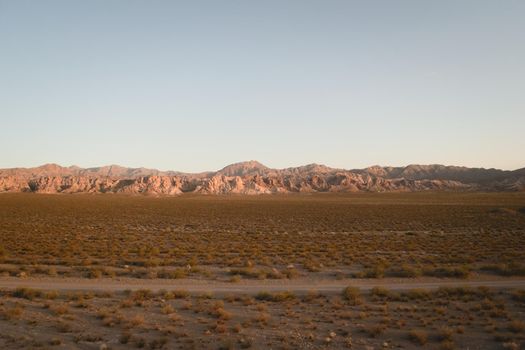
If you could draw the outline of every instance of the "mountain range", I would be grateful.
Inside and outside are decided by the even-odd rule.
[[[441,191],[525,191],[525,168],[512,171],[454,166],[434,165],[410,165],[403,167],[392,167],[372,166],[367,168],[350,170],[331,168],[324,165],[316,164],[280,169],[269,168],[256,161],[248,161],[229,165],[220,170],[200,173],[188,173],[142,168],[130,168],[114,165],[91,168],[81,168],[76,166],[64,167],[54,164],[48,164],[33,168],[20,168],[0,169],[0,192],[71,193],[114,193],[164,195],[176,195],[184,193],[219,194],[262,194],[285,193],[334,192],[357,192],[361,191],[374,192]]]

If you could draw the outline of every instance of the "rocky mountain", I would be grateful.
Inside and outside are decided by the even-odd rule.
[[[236,163],[227,166],[220,170],[216,173],[217,175],[232,176],[264,175],[270,173],[271,169],[258,162],[254,160],[249,161]]]
[[[71,193],[112,193],[166,195],[176,195],[184,193],[219,194],[259,194],[325,192],[356,192],[361,191],[376,192],[399,191],[525,191],[525,168],[513,171],[438,165],[409,165],[405,167],[389,167],[373,166],[368,168],[350,170],[330,168],[324,165],[314,164],[282,169],[272,169],[256,161],[249,161],[230,165],[218,171],[195,174],[142,168],[128,168],[115,165],[94,168],[64,167],[54,164],[48,164],[34,168],[22,168],[0,169],[0,192]]]

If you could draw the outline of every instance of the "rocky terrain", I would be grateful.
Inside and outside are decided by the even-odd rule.
[[[184,193],[217,194],[252,194],[330,192],[353,192],[366,191],[370,192],[443,190],[450,191],[525,191],[525,168],[512,171],[439,165],[411,165],[404,167],[389,167],[373,166],[368,168],[349,170],[332,168],[322,165],[315,164],[283,169],[275,169],[269,168],[255,161],[249,161],[230,165],[218,171],[194,174],[142,168],[127,168],[115,165],[94,168],[64,167],[54,164],[48,164],[34,168],[22,168],[0,169],[0,192],[73,193],[116,193],[162,195],[176,195]]]

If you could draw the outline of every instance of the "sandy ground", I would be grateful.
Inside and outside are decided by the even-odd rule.
[[[1,277],[0,282],[0,289],[12,289],[20,287],[25,287],[37,289],[63,291],[72,290],[95,291],[113,291],[147,289],[154,291],[179,289],[194,293],[210,292],[217,293],[242,293],[251,294],[266,291],[272,292],[281,291],[306,292],[314,290],[321,292],[338,292],[348,286],[352,286],[367,290],[377,287],[384,287],[392,290],[427,289],[436,289],[440,287],[457,287],[462,286],[475,287],[484,286],[494,288],[525,288],[525,279],[509,278],[485,278],[464,280],[427,278],[415,279],[391,279],[387,278],[378,280],[368,279],[320,280],[305,279],[283,280],[244,280],[237,283],[223,282],[207,280],[181,279],[177,280],[155,279],[111,278],[92,279],[72,278],[55,278],[51,277],[33,278]]]

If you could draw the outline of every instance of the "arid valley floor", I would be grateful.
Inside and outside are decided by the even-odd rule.
[[[90,195],[0,194],[0,348],[81,349],[234,349],[241,348],[264,349],[418,349],[518,349],[525,344],[525,193],[413,192],[409,193],[300,194],[248,196],[208,196],[187,194],[175,197],[132,196],[108,194]]]

